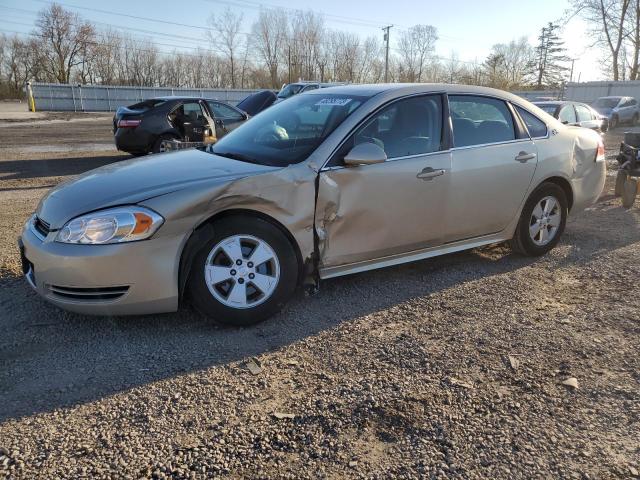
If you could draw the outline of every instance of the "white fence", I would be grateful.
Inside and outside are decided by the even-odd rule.
[[[127,106],[148,99],[161,96],[179,95],[221,100],[235,105],[247,96],[258,90],[230,89],[206,89],[166,88],[119,86],[78,85],[47,83],[32,83],[31,87],[35,103],[35,111],[114,111],[121,106]]]
[[[598,98],[605,96],[630,96],[640,100],[640,81],[621,81],[617,82],[601,81],[596,82],[568,83],[565,88],[565,99],[569,100],[578,101],[590,104]]]

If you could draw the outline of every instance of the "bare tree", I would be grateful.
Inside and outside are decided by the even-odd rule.
[[[613,81],[618,81],[621,73],[620,57],[624,39],[628,35],[625,26],[628,20],[628,15],[630,10],[631,0],[572,0],[573,11],[585,19],[589,24],[599,43],[606,46],[611,55],[611,62],[613,77]]]
[[[402,32],[398,44],[398,48],[400,55],[400,64],[402,80],[413,82],[418,82],[422,81],[424,71],[429,59],[435,50],[435,44],[438,38],[436,28],[430,25],[416,25],[407,30]]]
[[[36,22],[37,29],[35,33],[41,40],[41,51],[45,64],[45,68],[59,83],[69,83],[72,69],[83,62],[82,52],[86,49],[88,44],[93,43],[95,39],[95,29],[90,23],[82,21],[78,15],[65,10],[59,5],[54,3],[47,8],[39,12]]]
[[[230,84],[231,88],[237,88],[237,69],[238,57],[240,53],[243,39],[240,31],[243,15],[234,13],[228,7],[221,15],[217,17],[213,14],[209,18],[208,22],[212,30],[207,32],[210,40],[213,46],[220,49],[226,57],[229,63]]]
[[[253,24],[252,31],[255,45],[269,72],[270,80],[270,88],[277,88],[279,85],[279,67],[283,60],[283,51],[286,43],[287,33],[287,17],[283,10],[275,9],[261,9],[257,21]]]

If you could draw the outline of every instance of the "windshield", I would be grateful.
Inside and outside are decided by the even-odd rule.
[[[278,98],[288,98],[296,94],[302,89],[302,85],[296,84],[288,84],[283,87],[277,95]]]
[[[558,106],[557,104],[534,104],[544,111],[549,114],[553,116]]]
[[[311,95],[303,94],[273,106],[259,114],[221,139],[206,150],[218,155],[249,162],[273,166],[285,166],[303,161],[321,144],[324,139],[368,98],[349,95],[328,94],[324,95]]]
[[[603,108],[612,109],[618,105],[620,98],[600,98],[594,102],[593,106],[597,108]]]

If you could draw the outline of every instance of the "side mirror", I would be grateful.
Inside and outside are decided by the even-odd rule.
[[[350,166],[375,164],[384,162],[387,160],[387,156],[383,149],[374,143],[361,143],[352,148],[343,160],[345,165]]]

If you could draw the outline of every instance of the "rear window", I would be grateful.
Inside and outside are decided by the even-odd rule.
[[[547,127],[545,123],[541,120],[526,110],[518,106],[515,106],[516,109],[524,122],[531,137],[532,138],[537,138],[546,137],[547,133]]]
[[[558,106],[557,104],[536,104],[537,108],[538,107],[547,113],[553,116],[554,116]]]
[[[156,99],[147,100],[127,107],[132,110],[148,110],[156,107],[166,102],[166,100]]]

